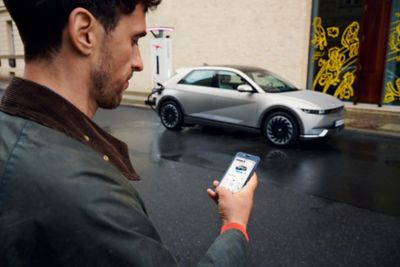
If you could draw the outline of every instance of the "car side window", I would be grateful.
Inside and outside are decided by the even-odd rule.
[[[238,86],[244,84],[248,84],[242,77],[237,74],[233,72],[227,71],[219,71],[217,75],[217,87],[223,89],[233,90],[237,90]]]
[[[213,79],[215,75],[215,71],[209,70],[195,70],[191,72],[181,80],[180,79],[179,84],[184,84],[202,86],[214,87],[213,84]]]

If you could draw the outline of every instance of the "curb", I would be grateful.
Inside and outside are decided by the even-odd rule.
[[[365,134],[373,135],[377,135],[381,136],[390,137],[400,138],[400,132],[395,132],[378,130],[374,130],[362,128],[357,128],[345,126],[344,130],[348,130],[354,132]]]

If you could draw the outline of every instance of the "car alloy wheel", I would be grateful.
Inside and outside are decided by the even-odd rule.
[[[181,129],[182,125],[182,118],[183,118],[181,110],[179,106],[176,102],[172,101],[167,101],[161,105],[160,112],[160,118],[163,125],[168,129],[173,130],[177,130]]]
[[[298,131],[297,126],[293,118],[288,114],[284,112],[275,112],[268,117],[265,124],[264,131],[266,137],[267,137],[268,141],[275,145],[280,146],[286,146],[294,143],[297,139],[298,135]]]

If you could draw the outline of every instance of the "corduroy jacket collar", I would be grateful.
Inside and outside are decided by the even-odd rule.
[[[134,169],[129,159],[127,145],[106,132],[72,104],[65,99],[48,88],[33,82],[19,78],[13,78],[13,79],[5,92],[0,102],[0,110],[12,115],[25,118],[36,122],[45,126],[59,131],[89,146],[99,153],[105,161],[108,161],[121,171],[123,175],[132,180],[139,180],[140,178]]]

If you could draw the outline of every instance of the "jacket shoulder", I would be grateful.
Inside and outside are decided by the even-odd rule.
[[[28,121],[22,118],[13,116],[3,112],[0,112],[0,130],[1,128],[0,135],[0,174],[3,173],[6,162],[8,159],[10,154],[14,148],[17,143],[21,133]]]
[[[3,168],[0,174],[0,237],[0,262],[10,255],[18,255],[14,259],[29,262],[33,257],[44,262],[55,262],[51,266],[69,265],[73,266],[84,265],[119,265],[151,266],[151,262],[169,262],[165,266],[175,265],[175,261],[169,252],[162,243],[157,231],[147,215],[142,200],[130,182],[110,163],[104,160],[102,156],[88,146],[57,131],[33,122],[0,114],[0,127],[11,127],[6,131],[0,131],[0,146],[8,146],[7,153],[1,153],[1,163]],[[16,247],[25,249],[18,251],[9,251]],[[61,263],[62,258],[67,261]]]
[[[1,122],[0,120],[1,128],[8,129],[0,133],[1,160],[0,179],[5,179],[9,176],[12,176],[14,180],[23,175],[23,179],[26,184],[28,182],[33,184],[42,183],[62,182],[66,177],[85,177],[85,174],[93,174],[111,177],[118,182],[129,186],[127,179],[110,163],[104,160],[102,155],[101,155],[89,146],[63,133],[32,121],[17,117],[10,116]],[[3,113],[1,118],[4,118]]]

